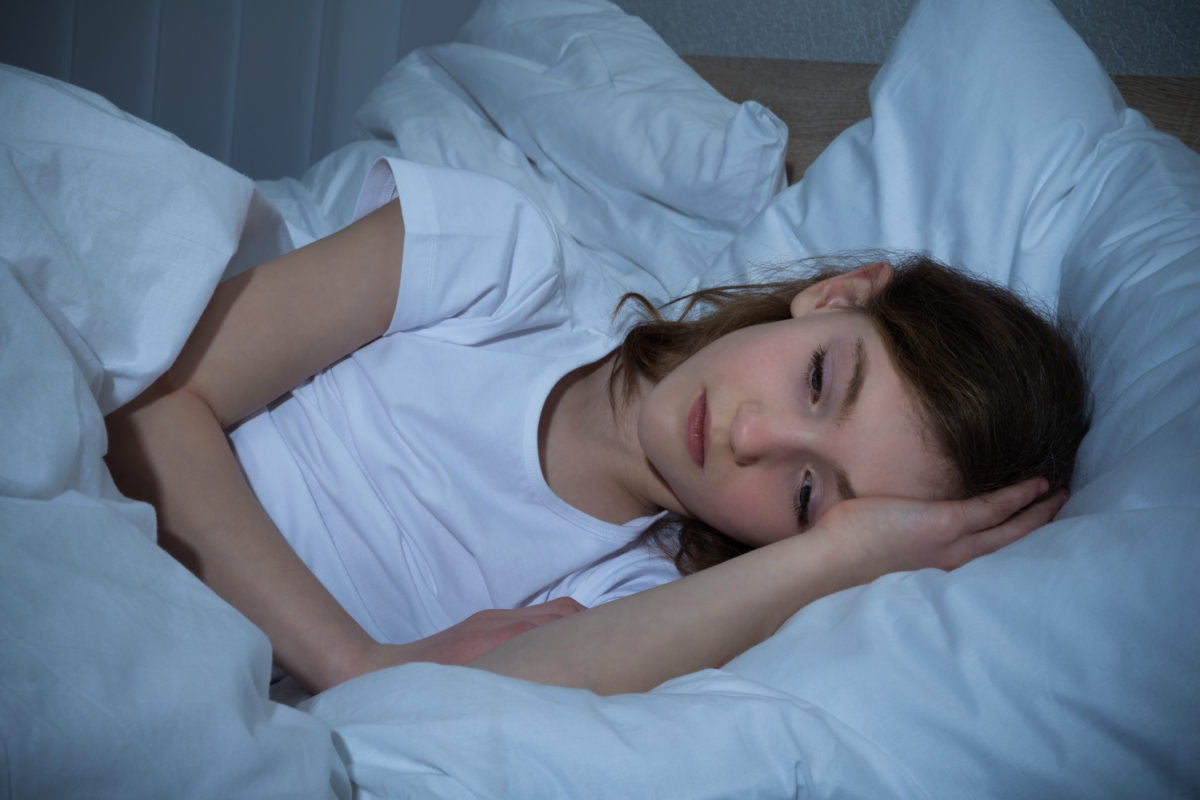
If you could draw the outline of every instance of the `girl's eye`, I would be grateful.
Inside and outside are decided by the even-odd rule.
[[[806,473],[802,483],[795,494],[793,504],[796,515],[797,523],[801,531],[807,530],[809,526],[809,513],[812,490],[812,473]]]
[[[814,402],[820,398],[823,389],[824,369],[824,363],[826,355],[826,347],[820,347],[813,353],[810,364],[808,375],[808,387],[812,393]]]

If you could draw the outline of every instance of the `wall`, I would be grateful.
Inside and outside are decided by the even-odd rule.
[[[914,0],[615,0],[624,9],[645,19],[677,52],[693,54],[790,58],[881,63]],[[1092,48],[1110,73],[1157,75],[1200,76],[1200,0],[1055,0],[1061,12]]]
[[[413,47],[448,40],[475,9],[479,0],[0,0],[0,60],[75,83],[104,95],[124,109],[176,133],[193,146],[259,179],[298,174],[322,155],[356,135],[352,114],[385,71]],[[914,0],[616,0],[648,21],[677,51],[687,54],[731,55],[879,63]],[[1057,0],[1111,73],[1200,76],[1200,0]]]
[[[0,61],[71,82],[101,94],[125,110],[178,134],[189,144],[258,179],[301,174],[307,165],[357,134],[352,117],[370,89],[399,58],[417,46],[449,40],[478,5],[476,0],[91,0],[0,0]]]

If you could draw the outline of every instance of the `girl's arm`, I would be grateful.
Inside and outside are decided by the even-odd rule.
[[[463,664],[500,641],[579,609],[570,599],[514,612],[484,612],[436,636],[402,646],[377,644],[337,603],[287,544],[246,483],[223,430],[300,383],[304,379],[387,331],[400,283],[404,230],[400,203],[392,202],[339,232],[221,283],[173,367],[143,394],[108,417],[109,447],[107,462],[121,491],[157,507],[161,544],[269,635],[277,661],[307,687],[318,691],[362,672],[416,659]]]
[[[161,543],[216,591],[269,634],[279,662],[308,687],[323,687],[354,673],[375,644],[326,591],[286,543],[246,484],[223,430],[300,383],[304,379],[382,334],[389,325],[400,278],[405,227],[398,202],[392,202],[339,232],[221,283],[172,368],[143,394],[108,417],[109,467],[123,493],[151,502],[157,508]]]
[[[668,679],[706,667],[718,667],[775,632],[792,614],[816,599],[894,571],[927,567],[952,568],[1007,544],[1051,520],[1066,498],[1064,493],[1034,502],[1045,490],[1045,481],[1035,479],[971,500],[934,502],[866,498],[847,501],[829,510],[811,531],[761,548],[675,582],[583,612],[534,630],[483,655],[470,665],[498,673],[544,683],[586,688],[604,694],[644,691]]]

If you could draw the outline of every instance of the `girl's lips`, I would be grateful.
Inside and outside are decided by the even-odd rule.
[[[686,444],[689,455],[699,468],[703,468],[705,462],[706,450],[705,436],[707,417],[707,410],[706,395],[702,392],[693,404],[688,415],[686,433]]]

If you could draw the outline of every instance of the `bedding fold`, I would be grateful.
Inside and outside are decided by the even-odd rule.
[[[0,641],[0,769],[12,794],[141,796],[720,797],[1200,796],[1200,686],[1191,677],[1200,654],[1193,575],[1200,566],[1200,406],[1196,401],[1200,371],[1200,158],[1123,107],[1091,54],[1047,0],[920,0],[872,89],[873,117],[844,132],[794,186],[779,193],[784,132],[765,108],[721,100],[641,23],[603,0],[485,0],[459,42],[414,53],[383,80],[358,116],[368,136],[314,165],[302,181],[253,183],[83,90],[0,67]],[[949,574],[934,570],[895,575],[811,604],[766,642],[719,669],[682,677],[646,694],[607,698],[439,665],[409,665],[355,679],[294,710],[268,701],[269,645],[261,633],[154,545],[154,511],[118,495],[103,465],[103,414],[132,398],[171,362],[220,278],[346,223],[370,164],[388,155],[482,172],[507,181],[545,210],[562,242],[571,301],[584,324],[607,329],[616,297],[632,289],[659,300],[695,285],[825,253],[876,247],[922,250],[1020,290],[1082,328],[1097,416],[1080,454],[1072,498],[1058,520],[1015,545]]]
[[[245,792],[248,796],[349,797],[350,786],[327,724],[266,699],[271,653],[265,636],[155,545],[154,509],[120,496],[102,460],[107,446],[103,415],[135,396],[172,362],[222,275],[286,247],[276,213],[264,204],[250,181],[82,89],[0,66],[0,497],[0,768],[5,792],[20,797],[213,797]]]

